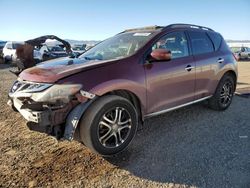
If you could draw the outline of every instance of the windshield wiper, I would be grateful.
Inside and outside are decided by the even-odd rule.
[[[86,57],[83,57],[87,60],[94,60],[92,58],[84,56]]]
[[[83,57],[87,60],[102,60],[102,59],[95,57],[92,58],[84,56],[86,57]]]

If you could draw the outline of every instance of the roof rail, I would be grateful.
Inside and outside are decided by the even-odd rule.
[[[173,28],[192,28],[206,30],[213,31],[215,31],[210,28],[202,26],[190,24],[185,24],[179,23],[181,24],[172,24],[165,27],[164,29]]]
[[[144,30],[154,30],[162,28],[165,28],[161,26],[153,25],[155,26],[150,26],[135,28],[133,28],[122,31],[124,32],[137,31]]]

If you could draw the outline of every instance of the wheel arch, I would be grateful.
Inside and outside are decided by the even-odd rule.
[[[143,120],[144,109],[142,109],[142,105],[140,100],[138,96],[134,93],[131,91],[124,89],[116,89],[118,90],[114,90],[106,93],[103,95],[115,95],[125,98],[130,101],[135,108],[138,114],[138,118],[140,122],[141,123],[142,123],[144,119]]]
[[[117,95],[123,97],[127,99],[135,106],[136,110],[138,110],[140,117],[141,121],[143,118],[146,112],[146,90],[145,83],[143,82],[136,82],[131,80],[125,79],[114,79],[116,80],[111,80],[100,84],[91,89],[90,92],[98,96],[99,97],[106,95]]]
[[[221,78],[221,79],[226,75],[231,75],[234,80],[234,85],[235,83],[234,88],[236,91],[237,81],[237,76],[236,72],[232,70],[229,70],[225,72]]]

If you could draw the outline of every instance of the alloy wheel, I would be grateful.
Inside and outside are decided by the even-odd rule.
[[[131,117],[128,111],[125,109],[121,107],[115,107],[105,113],[102,117],[99,123],[98,130],[98,137],[99,141],[104,147],[109,148],[114,148],[118,147],[123,143],[125,142],[129,135],[131,130],[132,124]]]
[[[220,97],[220,101],[221,105],[226,106],[230,104],[232,99],[233,93],[233,86],[231,82],[230,81],[226,81],[221,90]]]

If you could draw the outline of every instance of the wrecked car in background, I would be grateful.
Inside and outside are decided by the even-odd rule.
[[[42,60],[45,61],[57,58],[64,57],[68,56],[68,54],[61,46],[57,45],[51,46],[52,45],[43,44],[41,48],[40,47],[40,52],[42,56]]]
[[[78,56],[85,52],[86,50],[87,45],[85,44],[74,44],[73,46],[72,44],[72,49],[73,53],[77,54],[75,55]]]
[[[10,71],[12,72],[17,75],[18,75],[24,70],[28,68],[32,67],[36,65],[36,63],[50,59],[54,59],[60,57],[64,57],[72,54],[71,46],[70,45],[67,41],[63,40],[56,36],[52,35],[46,35],[31,40],[25,41],[24,44],[18,46],[15,53],[16,55],[17,62],[16,62],[18,69],[17,71]],[[65,48],[65,52],[62,48],[58,46],[46,47],[44,43],[49,39],[56,40],[62,43]],[[40,48],[43,47],[45,48]]]
[[[10,89],[8,104],[20,112],[28,122],[28,126],[32,129],[48,133],[57,137],[69,140],[76,139],[83,143],[93,151],[102,155],[112,155],[124,150],[132,140],[136,133],[138,125],[143,122],[145,118],[151,117],[182,107],[207,100],[209,107],[216,110],[226,110],[231,104],[237,81],[237,62],[221,35],[209,28],[200,26],[184,24],[175,24],[164,27],[156,26],[126,30],[96,45],[77,58],[73,57],[60,58],[42,63],[23,71]]]

